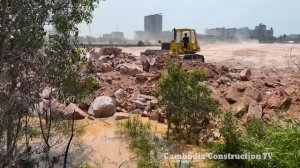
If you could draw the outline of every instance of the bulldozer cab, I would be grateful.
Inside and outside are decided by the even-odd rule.
[[[174,35],[173,41],[172,39],[171,42],[163,42],[163,44],[160,40],[159,43],[161,43],[161,51],[165,51],[170,52],[174,54],[178,55],[184,59],[198,59],[204,62],[204,56],[195,53],[200,52],[200,49],[197,38],[197,34],[195,30],[193,29],[174,29],[176,28],[173,29]]]
[[[193,54],[199,51],[200,51],[199,45],[198,43],[196,31],[193,29],[175,29],[175,28],[173,29],[174,33],[174,38],[171,43],[170,50],[175,53],[182,54]]]

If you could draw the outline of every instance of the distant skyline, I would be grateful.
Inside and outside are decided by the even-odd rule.
[[[93,12],[93,21],[89,26],[84,23],[79,25],[80,31],[80,35],[85,36],[87,35],[98,36],[115,31],[119,31],[124,32],[126,38],[134,38],[134,31],[144,30],[144,16],[150,14],[163,13],[163,31],[170,31],[174,28],[193,28],[197,30],[197,33],[203,34],[206,28],[226,27],[228,28],[237,27],[235,28],[246,27],[253,28],[260,23],[266,24],[268,29],[273,26],[275,37],[284,34],[300,34],[300,14],[299,10],[300,4],[300,0],[225,0],[209,0],[151,0],[107,0],[100,3],[99,7]]]

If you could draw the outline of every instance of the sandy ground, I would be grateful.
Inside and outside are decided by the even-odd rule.
[[[201,46],[201,50],[200,54],[204,55],[207,63],[216,63],[225,65],[229,66],[233,66],[237,68],[247,68],[245,67],[261,69],[262,68],[283,68],[293,66],[295,61],[297,64],[300,59],[300,44],[253,44],[245,43],[243,44],[206,44]],[[129,52],[135,55],[139,56],[141,52],[147,49],[161,49],[158,47],[132,47],[128,48],[122,48],[124,52]],[[290,58],[290,54],[295,59],[293,62]]]

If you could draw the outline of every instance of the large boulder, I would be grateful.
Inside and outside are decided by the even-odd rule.
[[[122,51],[122,49],[116,48],[101,48],[100,51],[100,55],[113,55],[111,54],[117,55],[115,56],[121,55]]]
[[[117,69],[121,70],[120,71],[120,73],[127,75],[136,76],[138,74],[143,72],[143,71],[139,66],[135,64],[130,64],[127,63],[119,65],[118,64]]]
[[[74,119],[76,120],[80,120],[85,118],[89,115],[88,114],[79,108],[76,104],[72,103],[70,103],[66,108],[65,115],[70,119],[72,119],[73,116],[72,116],[74,112]]]
[[[99,96],[101,97],[97,97],[92,103],[88,111],[89,114],[95,116],[97,118],[112,116],[116,111],[116,107],[115,102],[111,97],[103,96]]]
[[[240,76],[241,80],[248,81],[251,79],[251,73],[250,69],[245,69],[240,72]]]

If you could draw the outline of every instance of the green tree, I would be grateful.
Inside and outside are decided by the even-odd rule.
[[[181,67],[177,65],[170,61],[167,64],[167,73],[162,75],[160,82],[159,92],[163,98],[163,104],[166,110],[168,121],[168,131],[167,135],[169,139],[170,130],[172,131],[172,135],[179,139],[184,139],[188,141],[192,140],[196,140],[201,132],[207,128],[209,122],[217,111],[217,106],[215,102],[211,99],[209,90],[202,82],[206,79],[206,75],[202,69],[195,69],[187,72]]]
[[[34,0],[1,0],[0,7],[0,82],[1,107],[0,105],[1,127],[0,136],[2,145],[6,144],[6,148],[2,148],[0,159],[1,166],[11,167],[17,164],[23,151],[18,151],[18,139],[21,129],[22,118],[28,113],[28,109],[33,106],[37,99],[37,95],[42,85],[46,84],[57,89],[59,93],[65,97],[74,96],[74,91],[78,92],[76,82],[70,83],[70,78],[75,79],[74,81],[78,81],[76,61],[80,56],[81,52],[77,47],[77,42],[78,30],[77,25],[83,21],[91,22],[92,16],[92,12],[100,0],[42,0],[38,1]],[[54,34],[47,33],[47,27],[52,26],[57,30]]]

